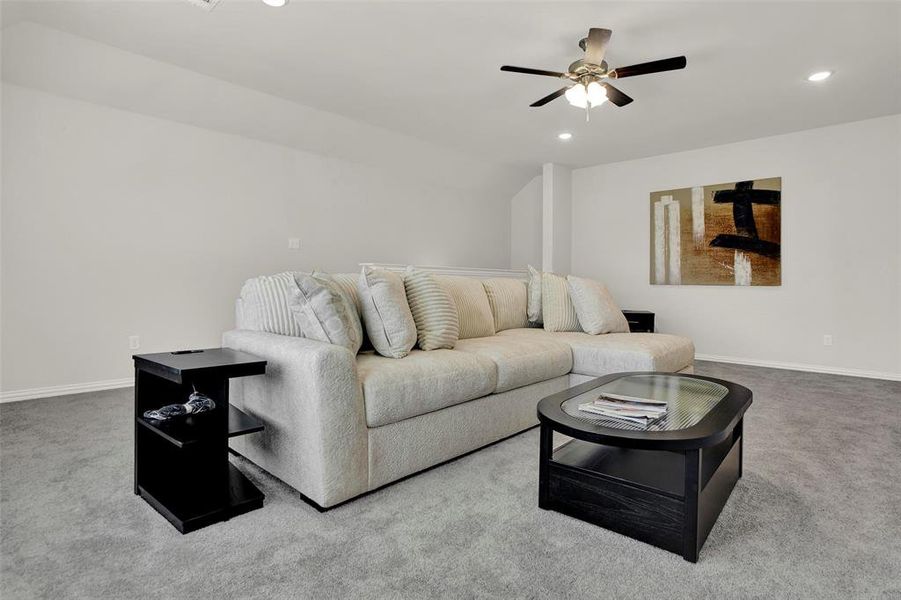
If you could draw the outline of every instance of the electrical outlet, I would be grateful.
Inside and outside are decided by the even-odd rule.
[[[833,344],[833,338],[831,334],[827,334],[823,335],[823,345],[826,346],[832,346]]]
[[[128,337],[129,349],[132,350],[136,350],[140,348],[140,336],[136,335],[133,335]]]
[[[299,249],[300,247],[300,239],[298,238],[289,238],[288,241],[288,248],[291,249]]]

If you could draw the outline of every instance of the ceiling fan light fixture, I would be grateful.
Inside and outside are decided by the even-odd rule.
[[[568,102],[573,106],[580,108],[587,108],[589,103],[588,93],[586,88],[582,83],[577,83],[571,87],[565,92],[565,96]]]
[[[607,90],[598,82],[593,80],[586,88],[587,99],[591,107],[597,106],[608,100],[607,99]]]
[[[558,139],[565,141],[569,140],[573,137],[571,133],[567,132],[563,132],[558,134]]]

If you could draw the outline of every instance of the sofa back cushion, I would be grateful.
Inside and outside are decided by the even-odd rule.
[[[415,323],[407,301],[403,280],[399,274],[382,269],[368,267],[364,267],[359,277],[358,292],[362,304],[364,325],[370,341],[378,353],[389,358],[402,358],[407,356],[417,341],[417,335]]]
[[[494,327],[496,332],[511,329],[528,327],[529,323],[527,307],[528,301],[527,281],[508,278],[491,278],[482,281],[494,319]]]
[[[485,289],[480,279],[457,276],[437,276],[438,280],[450,294],[453,299],[457,309],[459,324],[459,339],[465,339],[495,335],[494,319]]]
[[[273,275],[266,275],[248,279],[244,284],[241,291],[241,300],[242,318],[240,326],[244,328],[291,336],[301,336],[301,331],[289,306],[289,300],[297,290],[294,272],[285,272]]]
[[[289,300],[289,306],[300,328],[303,337],[345,347],[355,354],[360,350],[362,339],[362,328],[357,308],[329,275],[322,273],[314,273],[310,275],[299,275],[295,277],[297,288]]]
[[[404,277],[404,284],[408,303],[416,325],[418,345],[423,350],[452,349],[457,341],[459,334],[459,319],[455,303],[449,292],[443,287],[431,273],[408,267]]]
[[[582,331],[575,309],[570,297],[565,277],[551,273],[545,272],[542,276],[542,311],[544,330],[554,332],[568,331],[567,332]]]

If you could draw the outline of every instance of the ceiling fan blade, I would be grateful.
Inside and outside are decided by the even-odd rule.
[[[569,88],[568,86],[560,89],[546,96],[531,104],[530,107],[539,107],[543,106],[548,103],[565,94],[565,93]]]
[[[618,79],[621,78],[680,69],[685,68],[687,62],[685,56],[679,56],[666,59],[659,60],[622,67],[617,68],[612,71],[611,76]]]
[[[559,77],[564,77],[565,73],[537,69],[518,67],[505,65],[500,68],[501,71],[547,76],[561,78]]]
[[[606,88],[608,101],[619,107],[625,106],[633,101],[633,99],[618,89],[606,82],[600,83]]]
[[[590,28],[585,50],[585,61],[595,65],[601,65],[604,58],[609,41],[612,34],[612,30],[600,28]]]

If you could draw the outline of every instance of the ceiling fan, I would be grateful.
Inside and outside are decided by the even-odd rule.
[[[503,65],[501,71],[538,75],[566,79],[572,83],[532,103],[530,107],[541,107],[563,95],[571,105],[586,109],[586,119],[588,115],[587,110],[608,100],[621,108],[634,100],[612,85],[607,80],[680,69],[684,68],[687,63],[685,56],[675,57],[611,69],[604,59],[612,31],[608,29],[598,28],[591,28],[587,37],[580,40],[579,45],[585,53],[585,57],[570,64],[566,72],[560,72]]]

